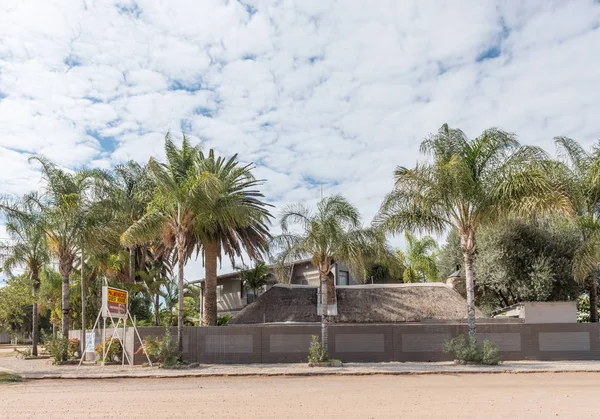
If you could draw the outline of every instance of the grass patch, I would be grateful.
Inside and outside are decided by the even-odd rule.
[[[23,378],[17,375],[10,374],[5,372],[0,372],[0,384],[5,383],[23,382]]]

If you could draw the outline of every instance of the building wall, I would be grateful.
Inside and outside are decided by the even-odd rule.
[[[524,311],[524,317],[525,323],[577,323],[577,306],[575,301],[569,301],[567,302],[527,302],[523,303]]]
[[[217,301],[217,308],[218,312],[237,311],[244,307],[246,304],[245,293],[242,297],[242,284],[240,279],[236,278],[227,278],[218,280],[217,286],[223,286],[222,299]]]
[[[292,272],[291,283],[295,284],[316,286],[320,286],[318,269],[310,262],[296,263]],[[333,272],[337,285],[337,279],[340,271],[347,271],[349,276],[349,285],[355,285],[359,284],[351,274],[349,269],[346,265],[339,263],[341,264],[336,264],[335,268]]]
[[[259,363],[306,362],[311,335],[320,335],[320,324],[278,325],[254,325],[215,327],[185,327],[183,340],[184,346],[184,359],[191,362],[210,363]],[[454,336],[467,333],[467,324],[447,323],[434,324],[416,323],[412,324],[346,325],[330,325],[329,330],[329,355],[344,362],[423,361],[448,361],[451,357],[442,351],[443,343]],[[505,360],[600,360],[600,324],[585,323],[533,324],[502,322],[478,323],[478,340],[488,339],[498,346],[501,358]],[[139,332],[143,340],[148,336],[161,336],[165,330],[160,327],[139,327]],[[133,330],[129,329],[127,339],[128,351],[136,351],[140,346],[139,340],[135,337],[135,344],[131,339]],[[136,365],[147,361],[142,353],[134,356]],[[78,336],[80,331],[72,331],[72,336]],[[176,328],[172,328],[172,334],[176,337]]]

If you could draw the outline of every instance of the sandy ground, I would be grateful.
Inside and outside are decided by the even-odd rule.
[[[501,374],[393,376],[247,377],[210,378],[126,379],[91,380],[39,380],[0,386],[0,418],[60,418],[75,417],[98,418],[298,418],[306,419],[325,418],[540,418],[560,417],[580,419],[598,417],[594,403],[599,375],[594,373],[546,373],[542,374]]]

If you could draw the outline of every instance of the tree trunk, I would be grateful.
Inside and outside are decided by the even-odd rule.
[[[61,325],[63,338],[68,339],[69,327],[69,315],[70,311],[69,296],[69,276],[62,275],[62,299],[61,303],[62,309],[62,314]]]
[[[133,284],[135,281],[135,249],[133,246],[129,248],[129,283]]]
[[[183,352],[183,329],[184,307],[184,254],[185,256],[184,247],[184,238],[182,233],[179,233],[177,237],[178,261],[178,311],[177,340],[178,350],[181,355]]]
[[[476,336],[475,310],[474,288],[475,280],[475,273],[473,265],[473,250],[466,250],[464,253],[465,270],[466,282],[467,305],[468,319],[468,332],[470,336]]]
[[[160,323],[159,318],[159,306],[160,308],[159,294],[156,294],[154,298],[154,315],[155,319],[154,323],[155,326],[159,326]]]
[[[217,243],[206,243],[204,251],[205,253],[205,279],[204,302],[204,317],[203,322],[205,326],[216,326],[217,316],[217,298],[216,294],[217,280],[217,262],[219,249]]]
[[[597,295],[597,275],[598,273],[596,268],[590,278],[590,285],[589,289],[590,299],[590,322],[594,323],[599,321],[598,320]]]
[[[82,246],[81,253],[81,259],[80,263],[81,267],[80,286],[81,290],[81,341],[80,339],[81,347],[81,355],[84,356],[85,355],[86,343],[86,299],[85,276],[85,265],[83,248]]]
[[[32,274],[33,283],[32,290],[33,297],[32,320],[32,356],[38,356],[39,326],[39,316],[38,311],[37,296],[40,285],[38,272],[34,271]]]
[[[326,353],[328,350],[328,289],[329,287],[327,274],[320,271],[321,295],[322,314],[321,317],[321,343],[325,349]]]

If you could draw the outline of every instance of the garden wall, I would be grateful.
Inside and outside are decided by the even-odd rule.
[[[274,325],[245,325],[221,327],[184,327],[184,359],[191,362],[210,363],[267,363],[306,362],[311,336],[320,334],[320,324]],[[441,351],[443,343],[454,336],[467,333],[467,326],[463,324],[419,324],[412,324],[344,325],[338,324],[329,326],[329,356],[347,362],[428,361],[442,361],[451,359]],[[588,323],[575,324],[533,324],[496,322],[478,324],[478,340],[488,339],[498,346],[502,360],[579,360],[600,359],[600,325]],[[139,327],[141,338],[162,335],[165,329],[154,327]],[[134,357],[136,365],[146,361],[143,355],[139,354]],[[139,341],[136,336],[133,349],[128,343],[128,350],[139,349]],[[129,343],[134,335],[128,332]],[[176,327],[171,331],[176,338]],[[73,336],[78,335],[79,331],[74,331]]]

